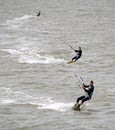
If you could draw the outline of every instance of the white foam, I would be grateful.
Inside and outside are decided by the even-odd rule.
[[[38,105],[38,102],[35,101],[39,99],[27,94],[20,91],[15,91],[9,88],[1,88],[0,91],[1,95],[0,93],[0,104],[5,105],[13,103],[14,104],[31,104],[32,102],[36,102],[36,105]]]
[[[15,100],[7,99],[0,99],[0,104],[10,104],[15,102]]]
[[[63,112],[68,110],[68,109],[72,108],[73,104],[74,103],[66,103],[58,102],[54,102],[52,103],[47,104],[43,104],[37,108],[40,109],[49,109]]]
[[[14,99],[10,99],[9,96],[12,92],[10,88],[0,88],[0,104],[9,104],[15,102],[15,100]]]
[[[32,56],[27,56],[25,55],[24,57],[24,55],[20,57],[18,61],[21,63],[28,63],[32,64],[36,63],[45,64],[51,64],[58,63],[62,63],[67,62],[63,59],[57,59],[53,57],[47,57],[47,56],[43,58],[39,58]]]
[[[12,19],[14,20],[7,20],[5,24],[3,25],[10,25],[21,24],[27,20],[33,17],[32,15],[24,15],[24,16],[17,18],[19,17]]]
[[[16,61],[17,59],[19,63],[28,63],[33,64],[37,63],[44,64],[51,64],[60,63],[64,63],[67,62],[63,59],[57,58],[52,57],[54,56],[49,55],[43,56],[39,54],[36,53],[38,52],[31,51],[27,49],[29,48],[24,48],[22,49],[0,49],[1,51],[5,51],[9,53],[16,58]]]
[[[17,50],[13,49],[0,49],[1,51],[5,51],[13,55],[17,55],[21,54],[21,52]]]
[[[29,15],[25,15],[23,16],[18,18],[18,17],[15,18],[11,20],[8,20],[3,24],[2,25],[8,26],[8,29],[17,29],[27,22],[27,20],[31,18],[35,18],[35,16]]]
[[[63,112],[68,110],[69,109],[73,106],[73,103],[69,103],[57,102],[48,97],[34,97],[30,95],[20,91],[15,91],[9,88],[1,88],[0,91],[1,95],[0,96],[0,104],[4,105],[13,103],[14,104],[27,104],[36,105],[38,109],[47,109],[59,111]]]
[[[58,58],[54,58],[53,56],[46,56],[48,55],[44,56],[38,54],[37,56],[39,57],[39,63],[45,63],[43,64],[53,63],[51,64],[56,63],[62,63],[67,62],[63,59]]]

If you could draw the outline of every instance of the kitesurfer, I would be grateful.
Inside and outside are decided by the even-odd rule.
[[[37,14],[37,17],[40,16],[41,12],[40,10]]]
[[[82,50],[80,46],[78,50],[76,50],[72,48],[76,53],[76,56],[72,58],[71,62],[75,62],[80,58],[82,54]]]
[[[86,93],[85,95],[78,97],[75,105],[77,105],[80,109],[80,107],[85,101],[90,100],[93,94],[94,88],[94,82],[91,80],[89,84],[89,85],[82,84],[82,86],[81,86]]]

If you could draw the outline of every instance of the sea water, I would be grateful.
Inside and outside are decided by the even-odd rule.
[[[0,0],[0,78],[0,130],[115,130],[115,86],[115,42],[115,0],[38,0]],[[85,103],[80,111],[74,111],[72,107],[76,101],[77,97],[84,95],[84,91],[77,86],[81,84],[74,75],[75,74],[81,76],[87,85],[91,79],[94,81],[95,88],[92,100]],[[77,50],[79,46],[82,48],[83,54],[81,58],[75,63],[71,64],[67,64],[75,54],[73,50],[68,46],[70,45]],[[36,16],[40,9],[41,14],[38,18]]]

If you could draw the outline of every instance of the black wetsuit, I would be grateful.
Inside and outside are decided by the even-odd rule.
[[[81,56],[82,54],[82,50],[73,50],[78,54],[76,56],[72,58],[72,61],[76,62]]]
[[[83,88],[86,93],[86,95],[81,96],[77,98],[77,102],[78,104],[81,99],[83,104],[84,101],[90,100],[92,96],[94,90],[94,86],[87,85],[89,86],[84,85],[84,88]]]
[[[40,16],[41,12],[39,11],[37,15],[37,17]]]

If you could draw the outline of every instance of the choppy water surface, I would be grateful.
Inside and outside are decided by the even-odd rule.
[[[30,0],[14,0],[10,1],[6,0],[0,0],[0,44],[0,118],[0,130],[67,130],[114,130],[115,126],[115,102],[114,104],[115,96],[115,87],[114,89],[115,81],[115,61],[114,63],[115,55],[115,28],[114,30],[115,22],[115,0],[89,0],[85,1],[81,0],[39,0],[34,1]],[[74,76],[74,72],[83,77],[85,83],[88,84],[89,80],[94,80],[95,84],[95,91],[92,100],[89,102],[85,103],[80,112],[74,111],[73,112],[72,107],[77,97],[85,93],[78,87],[79,81]],[[66,64],[75,54],[68,45],[70,45],[76,50],[80,45],[83,51],[83,56],[75,63],[70,65]],[[36,15],[39,10],[41,10],[41,14],[38,18]]]

